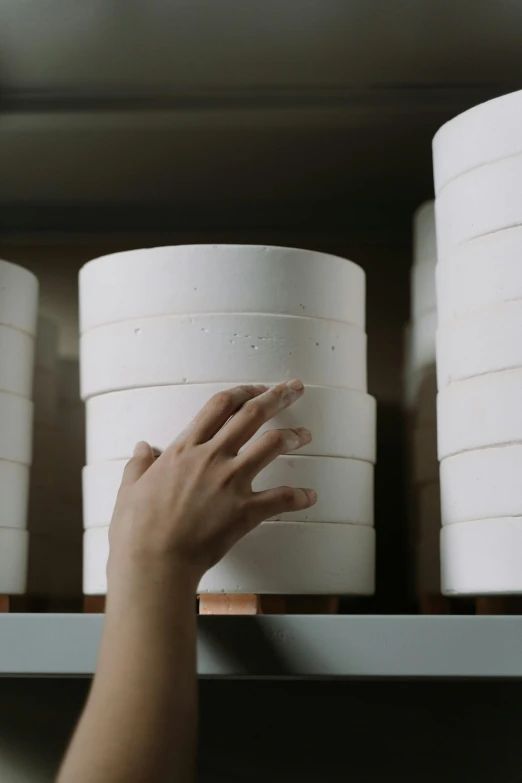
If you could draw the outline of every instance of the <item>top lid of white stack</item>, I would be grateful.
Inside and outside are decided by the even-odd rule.
[[[435,209],[433,200],[429,200],[420,205],[413,215],[413,264],[420,265],[430,262],[437,257],[435,222]]]
[[[347,322],[365,330],[365,275],[363,270],[351,261],[331,255],[312,251],[278,247],[229,245],[188,245],[128,251],[97,258],[85,265],[80,272],[80,329],[82,333],[99,326],[122,321],[156,316],[219,313],[264,313],[315,317]]]
[[[459,115],[442,126],[433,138],[433,154],[435,189],[437,195],[446,184],[462,174],[482,165],[496,161],[522,152],[522,91],[517,91],[479,105]]]
[[[38,281],[35,275],[28,270],[5,260],[0,260],[0,324],[18,329],[34,336],[36,332],[38,301]]]

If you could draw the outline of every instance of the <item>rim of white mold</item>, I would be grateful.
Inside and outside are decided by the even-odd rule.
[[[23,331],[34,338],[36,334],[38,307],[39,283],[37,278],[29,269],[0,258],[0,324]]]

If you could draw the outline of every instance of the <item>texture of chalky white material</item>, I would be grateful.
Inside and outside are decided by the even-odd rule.
[[[441,493],[440,484],[437,482],[428,484],[417,489],[418,526],[417,533],[419,541],[429,538],[431,540],[438,536],[441,526]]]
[[[29,536],[28,531],[9,528],[0,528],[0,595],[9,595],[22,594],[26,591]]]
[[[437,132],[433,140],[433,156],[435,189],[437,196],[445,184],[466,172],[478,167],[522,152],[522,90],[486,102],[467,110],[443,125]]]
[[[437,260],[434,256],[432,259],[428,260],[423,264],[414,264],[411,269],[411,298],[413,317],[417,318],[421,316],[425,313],[436,309],[437,303],[436,296],[435,273]]]
[[[433,200],[429,200],[420,205],[413,215],[413,263],[420,266],[432,263],[437,256],[437,252],[435,222],[435,205]]]
[[[437,431],[435,427],[427,427],[414,430],[413,437],[413,478],[414,484],[419,485],[428,483],[437,482],[439,477],[439,465],[437,457]]]
[[[374,593],[375,532],[372,527],[323,523],[267,522],[262,524],[238,542],[224,558],[204,575],[198,588],[198,593],[316,594],[367,595]],[[83,588],[85,594],[105,594],[107,589],[106,570],[109,551],[108,527],[87,530],[84,535],[84,551]]]
[[[487,518],[522,516],[522,443],[507,446],[488,448],[459,454],[442,461],[440,469],[440,476],[442,492],[442,520],[444,525],[452,524]]]
[[[35,342],[34,338],[18,329],[0,325],[0,391],[9,392],[30,399],[32,398],[34,355]]]
[[[305,522],[311,521],[368,525],[373,525],[373,466],[369,463],[357,460],[329,457],[309,457],[286,455],[280,457],[264,469],[256,478],[253,485],[255,492],[286,485],[315,489],[318,494],[317,504],[311,508],[282,515],[283,519]],[[118,460],[86,466],[83,471],[84,528],[105,526],[110,522],[127,460]]]
[[[86,404],[87,434],[87,460],[89,464],[109,460],[131,458],[136,442],[143,440],[162,451],[182,432],[192,419],[214,394],[232,388],[234,384],[221,383],[154,387],[116,392],[91,398]],[[306,427],[312,432],[313,441],[300,450],[300,454],[324,455],[355,458],[374,463],[376,454],[376,404],[374,398],[366,394],[343,389],[309,386],[300,400],[289,408],[282,410],[260,429],[259,433],[270,429]]]
[[[80,323],[82,332],[104,324],[147,317],[197,313],[264,313],[312,316],[349,322],[365,330],[365,274],[359,266],[345,259],[318,252],[277,247],[220,245],[190,245],[136,250],[118,253],[93,260],[84,266],[80,273]]]
[[[522,299],[522,227],[505,230],[467,242],[459,246],[438,265],[436,272],[439,326],[453,319],[468,315],[493,305],[512,300]]]
[[[83,399],[111,391],[169,384],[226,381],[277,382],[297,376],[306,384],[344,387],[366,392],[366,335],[357,328],[348,324],[312,318],[262,315],[195,315],[191,316],[153,318],[123,322],[90,330],[81,337],[81,390]]]
[[[454,321],[437,330],[437,373],[439,390],[454,382],[486,374],[522,367],[522,300],[495,305],[479,312]]]
[[[412,322],[411,327],[411,368],[413,373],[417,373],[433,366],[436,360],[436,348],[437,314],[435,310],[424,314]]]
[[[507,517],[459,523],[443,527],[441,534],[441,579],[443,592],[448,595],[501,594],[518,593],[522,592],[522,517]]]
[[[438,445],[439,459],[443,460],[447,457],[461,452],[485,447],[503,445],[522,441],[522,368],[478,377],[452,384],[439,392],[437,401]]]
[[[14,528],[23,529],[27,527],[27,517],[29,497],[29,467],[20,463],[0,459],[0,528]]]
[[[13,327],[33,336],[36,334],[36,325],[38,305],[38,291],[39,287],[37,278],[27,269],[0,259],[0,324]]]
[[[437,197],[436,206],[436,221],[438,256],[441,260],[458,245],[471,239],[522,224],[522,154],[474,170],[448,183]]]
[[[0,458],[27,465],[31,465],[32,455],[32,446],[33,404],[30,400],[8,393],[0,392]]]

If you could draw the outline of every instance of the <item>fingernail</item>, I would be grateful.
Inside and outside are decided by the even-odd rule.
[[[149,456],[151,452],[151,448],[148,443],[143,441],[139,441],[136,445],[134,449],[133,455],[142,457]]]
[[[307,491],[310,499],[314,505],[317,501],[317,495],[316,491],[312,489],[308,489]]]
[[[287,385],[287,387],[295,391],[301,391],[304,387],[303,383],[299,380],[297,379],[293,379],[295,380],[288,381],[286,385]]]
[[[309,444],[312,440],[312,435],[310,431],[306,428],[304,427],[300,427],[295,431],[298,433],[300,440],[305,441]]]

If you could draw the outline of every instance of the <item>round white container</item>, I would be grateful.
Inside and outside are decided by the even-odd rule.
[[[358,460],[334,458],[286,455],[280,457],[264,469],[256,478],[253,484],[254,492],[285,485],[315,489],[318,495],[318,502],[311,508],[282,515],[282,519],[304,522],[325,522],[373,525],[373,466],[369,463]],[[126,462],[126,459],[86,466],[83,471],[84,528],[105,526],[110,523]]]
[[[522,227],[517,227],[475,239],[459,246],[447,256],[443,263],[438,264],[436,272],[438,299],[438,320],[440,326],[453,319],[465,316],[493,305],[522,298]]]
[[[34,274],[22,267],[0,259],[0,324],[18,329],[32,336],[36,335],[36,326],[38,306],[38,281]]]
[[[27,581],[27,570],[29,535],[27,531],[8,528],[0,528],[0,595],[13,595],[25,593]]]
[[[443,259],[458,245],[474,238],[522,224],[522,154],[473,170],[449,182],[438,195],[436,203],[436,223],[438,255],[439,259]]]
[[[196,315],[192,316],[153,318],[123,322],[93,329],[81,337],[81,390],[83,399],[110,391],[172,384],[229,381],[247,382],[277,382],[297,376],[306,384],[344,387],[366,392],[366,335],[357,328],[348,324],[312,318],[262,315]]]
[[[441,534],[441,579],[443,592],[448,595],[477,595],[522,593],[522,517],[508,517],[467,522],[443,527]]]
[[[442,523],[446,525],[488,518],[522,516],[522,443],[500,447],[488,448],[459,454],[442,461],[440,469],[442,496]]]
[[[412,322],[411,327],[411,369],[413,373],[421,371],[423,372],[428,368],[433,368],[436,360],[436,344],[437,322],[437,315],[436,311],[431,311],[424,314]]]
[[[435,223],[435,205],[433,200],[429,200],[420,205],[413,215],[413,263],[420,266],[431,263],[436,259],[437,253]]]
[[[438,451],[440,460],[461,452],[485,447],[503,445],[522,441],[522,369],[495,373],[470,379],[453,384],[438,393]]]
[[[437,431],[435,427],[427,427],[414,430],[413,435],[413,478],[414,484],[419,485],[429,483],[438,482],[439,478],[439,465],[437,455]]]
[[[15,462],[0,459],[0,528],[14,528],[23,529],[27,527],[27,520],[29,496],[29,466]]]
[[[441,490],[438,482],[424,485],[417,490],[417,498],[418,528],[417,533],[419,542],[428,539],[432,541],[436,536],[438,543],[438,536],[440,532],[441,524]]]
[[[264,313],[319,317],[352,323],[365,331],[365,273],[359,266],[345,259],[318,252],[279,247],[228,245],[189,245],[126,251],[95,259],[84,266],[80,272],[80,315],[81,333],[104,324],[147,317],[200,313]]]
[[[318,524],[303,524],[292,522],[265,522],[238,542],[222,560],[205,574],[198,588],[199,593],[315,594],[358,595],[371,595],[374,590],[375,531],[371,527],[322,523]],[[84,594],[105,594],[107,590],[106,569],[109,551],[108,527],[87,530],[84,535]]]
[[[234,384],[222,383],[151,387],[101,395],[91,398],[86,404],[87,430],[87,460],[89,464],[103,461],[130,458],[137,442],[144,439],[161,452],[180,434],[198,412],[215,393],[232,388]],[[376,452],[376,404],[374,398],[366,394],[343,389],[309,386],[304,395],[296,404],[280,413],[261,428],[260,433],[270,429],[308,427],[313,434],[313,441],[301,450],[300,454],[350,457],[374,463]]]
[[[0,325],[0,391],[9,392],[31,400],[32,394],[35,340],[30,335],[18,329]]]
[[[31,401],[10,393],[0,392],[0,458],[27,465],[31,465],[32,455],[32,443],[33,405]]]
[[[446,123],[438,130],[433,140],[433,156],[435,189],[437,196],[445,184],[464,173],[478,167],[522,152],[522,90],[483,103],[468,110]]]
[[[425,313],[436,309],[437,305],[435,279],[436,259],[435,257],[422,264],[414,264],[411,268],[410,276],[411,294],[411,303],[413,316],[416,320]]]
[[[522,300],[512,302],[506,302],[452,322],[437,330],[437,373],[439,390],[454,382],[481,375],[522,367]]]

